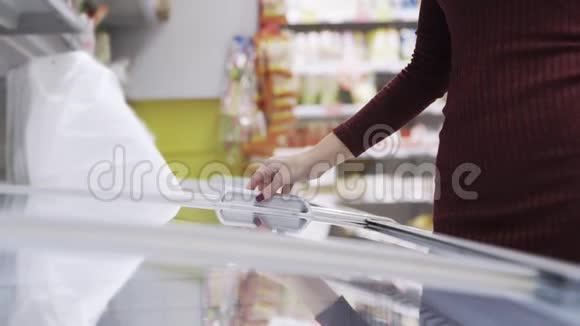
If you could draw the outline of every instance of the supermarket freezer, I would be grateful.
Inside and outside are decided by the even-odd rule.
[[[222,225],[200,225],[174,222],[163,226],[146,226],[133,217],[114,216],[115,208],[125,200],[103,201],[74,192],[34,189],[24,186],[0,187],[0,275],[1,325],[89,325],[110,326],[141,325],[372,325],[580,325],[580,267],[570,264],[425,232],[399,225],[388,219],[363,213],[339,211],[310,205],[294,198],[281,198],[273,204],[259,204],[249,200],[241,201],[233,194],[207,200],[198,206],[216,210]],[[311,229],[324,229],[330,225],[341,228],[355,238],[320,237],[316,240],[303,238]],[[78,201],[92,209],[78,210]],[[160,198],[155,205],[168,205]],[[156,201],[148,197],[148,206]],[[67,207],[77,207],[74,211],[67,211]]]

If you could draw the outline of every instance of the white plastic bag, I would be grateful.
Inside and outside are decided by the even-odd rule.
[[[111,71],[83,52],[74,52],[34,60],[28,64],[10,72],[7,77],[10,172],[13,182],[26,183],[36,187],[76,189],[87,194],[86,198],[70,198],[59,196],[30,196],[24,204],[28,216],[83,219],[114,223],[134,223],[150,225],[159,225],[167,222],[177,213],[178,207],[170,204],[149,204],[139,201],[104,201],[90,196],[95,180],[102,180],[114,191],[160,194],[159,181],[175,183],[174,177],[168,170],[166,163],[156,148],[149,133],[126,103],[119,82]],[[17,306],[11,318],[11,325],[42,326],[46,325],[75,326],[95,325],[108,302],[130,276],[140,262],[140,257],[129,258],[106,254],[87,257],[70,254],[19,252],[17,259],[16,275],[19,284]],[[152,169],[150,173],[138,174],[139,180],[135,180],[134,171],[140,166]],[[101,178],[93,178],[95,171]]]

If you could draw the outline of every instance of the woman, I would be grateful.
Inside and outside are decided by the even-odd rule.
[[[258,199],[269,199],[276,191],[289,192],[294,182],[321,175],[322,171],[310,173],[312,167],[322,161],[334,164],[359,155],[374,143],[367,133],[378,125],[396,130],[418,114],[437,98],[448,92],[444,126],[440,134],[440,145],[437,160],[439,193],[434,208],[435,231],[442,233],[580,263],[580,160],[580,3],[576,0],[494,0],[480,1],[442,0],[422,0],[415,51],[412,62],[356,115],[341,125],[311,150],[299,155],[272,159],[252,177],[249,188],[262,190]],[[473,196],[464,196],[457,190],[456,171],[466,163],[479,170],[468,180],[464,180]],[[278,165],[273,162],[283,163],[289,173],[286,178]]]

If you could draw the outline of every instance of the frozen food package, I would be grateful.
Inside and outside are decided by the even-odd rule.
[[[155,146],[151,135],[126,102],[119,82],[113,72],[84,52],[72,52],[36,59],[9,72],[6,79],[7,103],[7,166],[9,182],[40,188],[73,190],[82,195],[74,198],[48,194],[27,196],[19,205],[25,205],[26,217],[65,219],[79,219],[109,223],[156,225],[164,224],[174,217],[180,207],[172,203],[144,203],[142,198],[157,195],[166,197],[164,193],[180,187],[177,180]],[[108,302],[123,285],[141,261],[140,257],[105,256],[85,258],[79,255],[43,253],[19,251],[16,255],[17,266],[25,272],[19,273],[18,307],[14,307],[10,325],[36,325],[86,326],[95,325]],[[130,200],[118,199],[122,196],[130,196]],[[99,278],[90,281],[86,278]]]

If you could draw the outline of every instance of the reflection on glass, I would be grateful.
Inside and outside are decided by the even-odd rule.
[[[145,227],[130,226],[143,216],[124,216],[125,203],[90,202],[85,197],[82,204],[93,209],[80,211],[76,209],[77,199],[45,194],[28,196],[0,196],[0,221],[35,219],[54,222],[63,218],[69,218],[69,224],[60,224],[60,240],[77,241],[65,252],[55,249],[50,242],[34,243],[32,235],[45,236],[41,233],[27,233],[27,241],[7,243],[0,237],[0,324],[11,326],[95,326],[266,325],[284,326],[305,325],[339,326],[408,325],[578,325],[580,320],[573,282],[550,290],[567,298],[566,303],[537,297],[541,283],[535,284],[536,271],[500,265],[496,262],[467,254],[453,256],[451,260],[423,251],[417,252],[411,247],[399,248],[399,243],[382,236],[343,241],[331,237],[322,241],[291,238],[285,233],[255,232],[224,226],[208,228],[177,224]],[[495,280],[504,282],[491,293],[484,293],[480,285],[458,288],[455,284],[463,281],[484,278],[491,286]],[[151,247],[165,248],[154,256],[127,254]],[[85,251],[84,243],[103,245],[103,252]],[[438,270],[436,266],[456,266],[465,270]],[[433,276],[447,282],[433,288]],[[118,237],[113,247],[107,237],[113,234]],[[531,285],[530,292],[514,293],[518,289],[525,289]],[[222,249],[203,247],[209,243]],[[101,223],[82,228],[88,222]],[[362,258],[377,257],[369,260],[356,260]],[[327,256],[341,258],[326,260]]]

